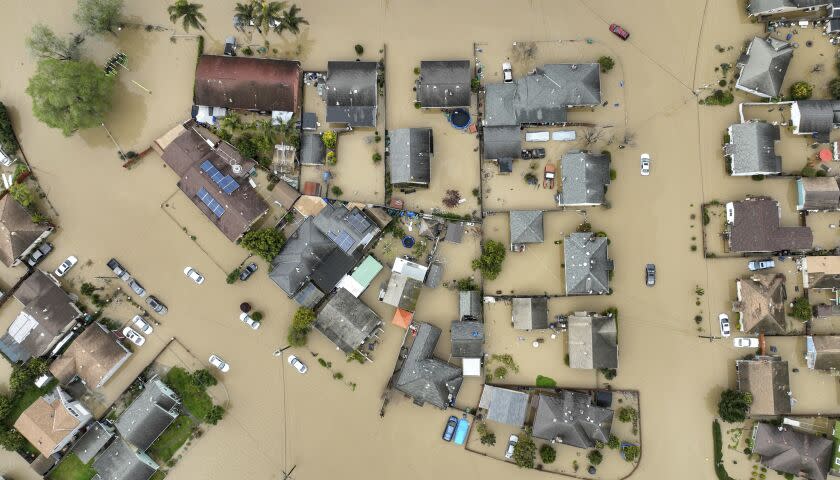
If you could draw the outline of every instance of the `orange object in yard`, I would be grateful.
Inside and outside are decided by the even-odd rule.
[[[394,316],[392,320],[392,324],[399,326],[402,328],[407,329],[411,323],[413,319],[413,313],[399,308],[397,308]]]
[[[821,149],[819,153],[819,159],[823,162],[829,162],[833,159],[833,155],[830,149]]]

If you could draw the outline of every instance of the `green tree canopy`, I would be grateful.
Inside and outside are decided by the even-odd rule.
[[[36,73],[30,80],[26,91],[33,99],[33,112],[35,117],[50,127],[60,129],[66,137],[78,130],[101,125],[105,114],[111,107],[111,96],[114,84],[114,79],[105,75],[103,70],[90,61],[62,61],[54,59],[43,59],[38,62]]]
[[[77,60],[79,57],[79,45],[83,42],[84,38],[80,35],[73,35],[66,38],[62,38],[56,35],[50,27],[40,23],[33,26],[29,36],[25,40],[26,45],[33,57],[40,59],[45,58],[51,58],[59,60]]]
[[[548,464],[553,463],[556,459],[556,451],[551,445],[547,444],[543,444],[539,450],[539,454],[543,464]]]
[[[21,206],[25,207],[29,207],[34,201],[34,196],[30,189],[24,184],[14,184],[9,187],[9,193]]]
[[[180,18],[184,30],[188,32],[190,28],[205,30],[202,22],[206,22],[206,18],[200,10],[203,4],[191,3],[186,0],[176,0],[176,2],[168,7],[167,11],[173,24],[177,24]]]
[[[602,72],[605,73],[609,72],[613,68],[615,64],[614,60],[608,56],[601,56],[598,60]]]
[[[19,147],[8,112],[4,104],[0,101],[0,148],[6,155],[11,156],[16,154],[19,148]]]
[[[263,229],[249,231],[243,237],[241,241],[242,246],[257,255],[270,262],[275,258],[280,251],[285,243],[285,238],[281,232],[273,228],[261,228]]]
[[[732,423],[744,421],[752,401],[751,393],[728,389],[722,392],[718,406],[718,414],[724,421]]]
[[[798,81],[791,85],[790,90],[790,95],[793,100],[805,100],[811,97],[813,93],[813,85],[810,84],[804,81]]]
[[[791,312],[791,316],[798,319],[802,321],[807,321],[811,320],[812,316],[812,311],[811,306],[808,299],[804,297],[800,297],[793,301],[793,306]]]
[[[25,438],[14,428],[0,431],[0,447],[1,447],[9,451],[17,451],[23,449],[26,444]]]
[[[834,78],[829,82],[828,86],[829,92],[832,98],[836,100],[840,99],[840,78]]]
[[[299,307],[295,313],[290,326],[287,336],[288,343],[292,346],[298,347],[305,346],[307,342],[307,336],[316,317],[314,312],[312,309],[304,307]]]
[[[488,240],[482,248],[482,254],[478,259],[474,259],[472,263],[472,268],[480,270],[486,279],[491,280],[496,279],[501,272],[502,264],[505,258],[506,252],[505,246],[500,242],[492,240]]]
[[[536,446],[531,436],[527,433],[523,433],[514,447],[513,455],[513,459],[517,466],[524,468],[533,468],[537,451]]]
[[[209,424],[215,425],[223,418],[225,413],[225,409],[221,406],[217,405],[213,405],[206,413],[204,419]]]
[[[198,385],[202,387],[207,387],[216,385],[218,383],[216,378],[211,374],[209,370],[205,369],[200,369],[192,372],[193,381]]]
[[[111,33],[115,34],[119,26],[123,7],[123,0],[79,0],[76,12],[74,14],[74,19],[89,32],[95,34]]]
[[[300,31],[300,25],[304,24],[308,26],[309,22],[305,19],[297,14],[302,10],[294,3],[290,8],[282,13],[280,29],[283,30],[287,30],[293,34],[297,35]]]
[[[602,461],[603,457],[602,453],[598,450],[591,450],[587,456],[587,458],[589,461],[591,465],[595,466],[599,465]]]

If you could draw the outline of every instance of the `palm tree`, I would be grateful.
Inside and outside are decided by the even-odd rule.
[[[174,4],[167,8],[172,23],[177,23],[181,18],[184,30],[188,31],[190,27],[204,30],[204,26],[201,22],[207,21],[205,17],[200,11],[203,5],[195,3],[189,3],[188,0],[176,0]]]
[[[286,3],[285,1],[274,1],[262,0],[255,3],[255,11],[254,18],[258,31],[263,35],[272,29],[276,28],[283,23],[281,21],[281,16]]]
[[[235,9],[234,23],[237,29],[243,30],[245,26],[250,26],[253,21],[255,20],[256,2],[252,1],[244,4],[242,3],[237,3]]]
[[[297,15],[301,10],[295,3],[289,9],[284,12],[281,21],[285,29],[296,35],[300,32],[300,25],[303,24],[309,25],[309,22],[304,18]]]

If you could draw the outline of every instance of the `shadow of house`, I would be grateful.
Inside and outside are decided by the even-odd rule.
[[[752,359],[736,360],[736,373],[738,390],[742,392],[749,392],[752,396],[752,401],[750,405],[750,416],[771,416],[787,414],[791,413],[791,398],[788,366],[787,362],[776,356],[756,356]]]
[[[570,368],[591,369],[618,369],[617,326],[614,316],[603,316],[588,312],[576,312],[568,318],[568,341],[569,363]]]
[[[352,127],[376,127],[377,96],[377,62],[329,61],[326,80],[326,122],[331,123],[337,123],[346,124]]]
[[[128,359],[132,355],[131,351],[118,341],[114,334],[98,322],[94,322],[83,331],[58,358],[53,361],[50,366],[50,373],[64,386],[78,377],[90,390],[103,386]]]
[[[586,151],[571,151],[561,156],[561,189],[557,194],[557,202],[559,206],[594,206],[606,203],[606,190],[611,181],[610,172],[611,160],[609,154],[596,154]]]
[[[780,156],[776,155],[775,144],[780,138],[780,130],[778,125],[772,125],[765,122],[752,121],[738,124],[734,124],[728,127],[729,143],[724,145],[724,153],[731,164],[731,176],[774,175],[781,173],[782,169],[782,160]]]
[[[53,232],[54,226],[33,223],[31,214],[11,196],[7,194],[0,199],[0,262],[9,267],[17,265],[45,239]]]
[[[781,274],[755,274],[748,278],[737,279],[736,283],[737,301],[733,303],[732,309],[740,314],[740,330],[745,333],[754,334],[762,333],[769,334],[784,334],[788,327],[785,311],[785,302],[787,298],[785,286],[785,276]]]
[[[463,381],[461,370],[433,356],[433,353],[441,332],[439,328],[424,322],[414,322],[410,328],[415,329],[416,333],[413,342],[397,375],[394,387],[413,399],[414,403],[421,406],[427,402],[443,410],[454,403]]]
[[[763,197],[749,197],[742,201],[726,203],[726,217],[729,240],[728,241],[730,251],[741,253],[753,252],[758,253],[763,253],[787,251],[806,251],[812,248],[813,242],[813,235],[811,229],[803,226],[789,227],[784,227],[780,225],[781,213],[779,203],[771,198]]]
[[[416,84],[416,98],[422,108],[436,108],[447,109],[460,107],[467,108],[471,107],[471,76],[469,60],[455,60],[451,61],[420,61],[420,74]]]
[[[613,269],[613,262],[608,257],[608,238],[600,237],[590,233],[573,233],[564,238],[565,291],[567,295],[600,295],[609,293],[610,273]]]
[[[748,46],[746,51],[738,60],[736,65],[740,70],[735,87],[740,90],[765,98],[771,98],[780,97],[782,84],[783,84],[787,69],[793,56],[793,47],[789,43],[770,37],[765,38],[755,37]]]
[[[787,426],[779,427],[765,423],[758,423],[753,427],[752,438],[754,447],[752,452],[761,456],[761,464],[775,471],[799,476],[803,474],[807,478],[814,480],[825,480],[829,472],[831,461],[833,457],[834,442],[828,439],[794,430]]]
[[[361,346],[381,328],[382,322],[381,318],[360,300],[344,288],[339,288],[319,310],[313,327],[325,336],[343,352],[349,354]]]
[[[579,448],[593,448],[597,442],[608,443],[614,412],[609,409],[593,405],[591,401],[591,395],[567,390],[562,390],[558,395],[538,394],[537,408],[532,428],[534,437]]]

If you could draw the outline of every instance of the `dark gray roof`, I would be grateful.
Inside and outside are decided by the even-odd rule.
[[[539,394],[537,409],[533,425],[533,436],[545,440],[555,440],[560,443],[581,448],[593,448],[596,441],[606,443],[609,439],[614,411],[592,405],[590,395],[578,392],[563,390],[557,395]]]
[[[572,295],[593,294],[605,294],[609,292],[609,272],[613,269],[612,262],[608,257],[608,245],[606,237],[600,237],[590,233],[572,233],[564,239],[565,286],[566,294]]]
[[[409,351],[396,379],[395,388],[409,396],[418,404],[430,403],[435,406],[442,409],[454,403],[463,380],[461,369],[432,356],[441,332],[439,328],[424,322],[413,322],[417,332]]]
[[[793,50],[790,44],[770,37],[766,39],[755,37],[748,48],[745,61],[741,65],[740,75],[735,86],[760,96],[771,97],[779,97],[786,72],[793,55]]]
[[[389,131],[389,161],[391,184],[429,185],[430,177],[431,158],[433,154],[433,147],[432,128],[408,128]]]
[[[471,103],[471,76],[469,60],[456,60],[454,61],[421,61],[420,68],[420,75],[417,90],[417,98],[423,108],[442,108],[469,107]]]
[[[41,356],[47,352],[55,340],[70,328],[81,314],[68,295],[62,288],[43,271],[36,269],[19,285],[13,296],[24,305],[22,312],[9,328],[9,334],[13,337],[21,340],[19,344],[31,356]]]
[[[738,389],[743,392],[750,392],[752,396],[752,402],[750,406],[750,414],[754,416],[767,416],[787,414],[791,412],[790,384],[789,380],[788,363],[779,357],[771,356],[757,356],[753,359],[736,360],[736,373]]]
[[[499,173],[507,174],[512,172],[513,162],[513,158],[501,158],[497,160],[499,169]]]
[[[300,165],[323,165],[326,157],[326,148],[323,143],[321,133],[311,132],[304,132],[301,137],[300,158]]]
[[[382,300],[384,303],[410,312],[414,312],[421,292],[424,284],[420,281],[398,272],[393,271],[387,285],[385,294]]]
[[[527,392],[498,387],[491,385],[485,385],[482,391],[478,407],[487,410],[486,418],[492,421],[520,427],[524,426],[529,398],[529,394]]]
[[[361,346],[364,342],[375,330],[381,326],[382,322],[379,316],[360,300],[343,288],[339,288],[335,293],[319,310],[313,327],[323,334],[344,352],[349,353]]]
[[[154,442],[178,416],[178,409],[180,401],[175,393],[158,378],[154,378],[145,384],[145,388],[141,393],[118,418],[115,425],[122,437],[142,451],[147,450]]]
[[[483,122],[487,126],[518,126],[523,122],[520,122],[517,116],[517,106],[513,103],[517,92],[517,83],[499,83],[485,85]]]
[[[97,421],[90,424],[88,428],[82,435],[73,445],[71,450],[84,464],[88,464],[114,436],[112,429],[101,422]]]
[[[797,9],[803,9],[820,6],[826,6],[832,3],[828,0],[750,0],[747,7],[749,14],[755,16],[772,14],[781,11],[789,11]]]
[[[436,288],[440,285],[443,278],[444,272],[444,268],[443,263],[436,261],[429,265],[428,273],[424,282],[424,285],[430,288]]]
[[[520,158],[521,153],[521,131],[518,125],[510,126],[488,126],[483,128],[483,154],[485,159],[491,160]]]
[[[796,129],[797,133],[806,133],[817,134],[828,140],[827,136],[835,125],[840,124],[840,101],[836,100],[803,100],[794,102],[791,112],[791,119]]]
[[[515,210],[510,212],[510,244],[541,243],[544,241],[543,219],[543,212],[538,210],[531,210],[523,211]]]
[[[272,260],[269,276],[287,295],[292,296],[298,292],[308,280],[311,275],[337,247],[334,243],[318,230],[314,224],[313,217],[308,217],[290,237],[285,244],[279,255]]]
[[[809,250],[813,244],[813,236],[810,228],[805,226],[784,227],[780,226],[780,210],[779,203],[773,199],[762,197],[753,197],[743,201],[733,202],[734,218],[730,228],[730,236],[729,240],[730,250],[734,252],[776,252],[785,250],[802,251]]]
[[[754,445],[753,452],[761,456],[761,463],[773,470],[797,475],[802,471],[810,480],[825,480],[828,474],[833,455],[834,441],[822,437],[794,430],[785,425],[779,427],[765,423],[758,423],[755,427],[753,438]]]
[[[313,282],[307,282],[293,297],[298,304],[304,307],[312,309],[324,298],[325,294],[317,288]]]
[[[484,330],[484,324],[481,322],[469,320],[471,321],[453,321],[450,328],[451,342],[451,355],[455,358],[479,358],[483,357]]]
[[[615,318],[611,316],[603,316],[581,312],[577,312],[568,318],[568,348],[570,367],[588,369],[614,369],[618,367],[617,328]]]
[[[776,174],[782,172],[782,159],[775,151],[775,142],[780,139],[780,131],[779,126],[757,121],[730,125],[729,130],[730,142],[724,146],[725,153],[731,160],[732,175]]]
[[[103,453],[94,461],[93,466],[97,473],[93,480],[148,480],[160,467],[146,454],[135,450],[124,441],[121,437],[117,437]]]
[[[597,154],[589,152],[576,150],[563,154],[561,162],[561,190],[558,194],[558,205],[599,205],[605,203],[607,186],[611,183],[610,174],[611,159],[608,154]]]
[[[333,240],[340,249],[348,254],[355,255],[370,243],[380,230],[371,219],[361,210],[356,207],[349,209],[343,204],[339,202],[326,204],[313,221],[316,226],[324,235]]]
[[[326,121],[330,123],[345,123],[352,126],[369,127],[375,127],[376,123],[377,89],[377,62],[329,61],[326,83]]]
[[[457,243],[461,243],[464,234],[465,226],[463,222],[447,221],[446,224],[446,232],[444,240],[448,242]]]
[[[512,298],[512,321],[514,329],[525,330],[532,330],[548,328],[548,306],[546,297],[530,297],[526,298]]]
[[[354,268],[361,258],[361,255],[354,256],[348,255],[339,248],[335,248],[330,254],[325,257],[323,262],[317,269],[313,271],[310,277],[312,282],[317,286],[320,291],[328,293],[332,291],[343,277]]]
[[[481,294],[479,291],[459,291],[459,318],[469,317],[478,321],[483,321],[483,308]]]
[[[801,210],[815,211],[828,210],[836,210],[840,209],[840,188],[837,177],[803,177],[797,179],[798,199],[797,207]]]

